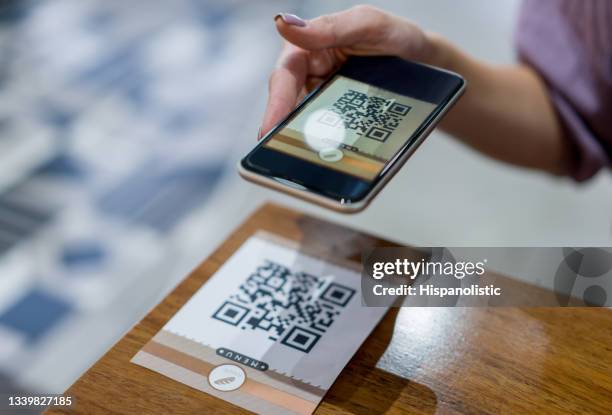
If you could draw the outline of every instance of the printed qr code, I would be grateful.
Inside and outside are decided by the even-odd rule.
[[[374,96],[369,96],[364,93],[349,89],[333,104],[330,111],[326,111],[318,121],[323,124],[334,127],[343,123],[344,128],[352,130],[365,137],[383,142],[390,136],[410,110],[411,106],[399,103],[395,100]]]
[[[230,296],[216,311],[212,317],[217,320],[244,329],[257,330],[267,332],[269,340],[276,341],[280,339],[280,343],[297,350],[308,353],[337,318],[354,296],[355,290],[332,281],[328,278],[322,278],[303,272],[292,272],[286,267],[270,261],[266,262],[257,268],[238,289],[236,293]]]

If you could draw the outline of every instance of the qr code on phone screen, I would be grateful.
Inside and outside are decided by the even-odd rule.
[[[215,312],[212,317],[217,320],[244,330],[254,330],[266,333],[271,341],[280,340],[281,344],[303,352],[308,353],[332,325],[354,296],[356,290],[325,278],[319,277],[303,272],[292,272],[289,268],[268,260],[256,269],[245,281]]]
[[[333,104],[329,111],[324,113],[319,122],[328,126],[338,126],[342,122],[344,128],[352,130],[364,137],[383,142],[390,136],[410,110],[411,106],[399,103],[395,100],[374,96],[369,96],[364,93],[349,89]]]

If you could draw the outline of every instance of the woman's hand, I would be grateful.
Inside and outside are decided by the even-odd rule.
[[[326,15],[306,21],[296,16],[282,13],[275,16],[276,28],[286,41],[276,67],[270,78],[268,103],[262,126],[258,134],[258,138],[283,119],[307,93],[319,84],[336,69],[351,55],[395,55],[406,59],[429,61],[432,57],[432,49],[428,36],[418,27],[409,21],[370,6],[358,6],[335,14]]]
[[[441,123],[443,129],[475,149],[496,159],[521,166],[540,169],[556,174],[567,174],[570,170],[573,149],[564,134],[551,102],[546,85],[533,68],[524,64],[501,66],[491,65],[472,58],[443,37],[425,32],[410,21],[369,6],[358,6],[345,11],[305,21],[294,15],[280,14],[275,17],[277,30],[286,41],[276,68],[270,78],[268,104],[258,138],[279,122],[290,112],[309,90],[316,86],[351,55],[394,55],[405,59],[419,61],[457,72],[467,80],[468,87],[463,97]]]

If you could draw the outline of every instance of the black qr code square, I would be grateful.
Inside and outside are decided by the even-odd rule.
[[[298,326],[293,326],[285,337],[280,342],[285,345],[304,352],[308,353],[321,337],[321,335],[312,331],[307,330]]]
[[[397,103],[393,103],[389,108],[388,111],[392,113],[398,114],[402,116],[404,116],[408,113],[411,108],[410,106],[405,105]]]
[[[214,314],[213,318],[235,326],[239,325],[243,319],[248,313],[249,309],[240,305],[227,301],[220,306]]]
[[[388,138],[391,133],[391,132],[375,126],[371,126],[365,134],[365,137],[383,142]]]
[[[321,295],[321,298],[325,300],[333,303],[342,307],[345,307],[351,299],[355,292],[355,290],[336,283],[332,281],[326,288]]]
[[[354,289],[330,280],[304,272],[293,272],[288,268],[272,261],[265,261],[262,265],[258,266],[235,291],[220,305],[212,316],[216,320],[244,330],[253,330],[266,334],[269,339],[299,351],[306,353],[310,351],[333,324],[355,295]]]
[[[383,142],[392,134],[412,108],[411,106],[399,103],[394,99],[388,99],[376,96],[370,96],[362,92],[350,89],[334,102],[329,111],[325,111],[318,121],[323,124],[334,127],[342,125],[346,129],[351,130],[364,137]]]

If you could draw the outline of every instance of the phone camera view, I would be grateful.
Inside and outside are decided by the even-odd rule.
[[[436,108],[435,104],[405,96],[352,79],[337,74],[315,98],[308,103],[279,131],[263,144],[267,147],[371,182],[380,172],[384,166],[398,151]]]

